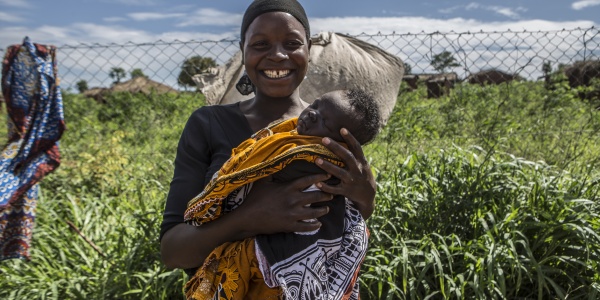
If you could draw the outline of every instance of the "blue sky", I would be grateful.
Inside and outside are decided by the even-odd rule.
[[[228,1],[208,0],[54,0],[0,0],[0,48],[4,49],[11,44],[20,43],[24,36],[29,36],[34,42],[55,44],[149,42],[159,40],[216,40],[237,38],[242,15],[250,0],[232,0]],[[377,0],[344,1],[304,0],[303,4],[311,22],[313,34],[323,31],[333,31],[352,34],[369,33],[448,32],[509,30],[520,31],[557,30],[565,28],[600,26],[600,0],[508,0],[504,1],[434,0],[419,1]]]

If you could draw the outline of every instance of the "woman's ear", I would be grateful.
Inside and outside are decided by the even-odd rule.
[[[242,64],[244,64],[244,54],[243,43],[241,40],[239,43],[240,50],[242,53]]]
[[[308,59],[309,57],[308,61],[311,62],[310,52],[312,44],[312,40],[310,38],[308,41],[308,55],[309,55]]]

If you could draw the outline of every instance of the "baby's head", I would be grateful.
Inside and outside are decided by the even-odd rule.
[[[379,109],[372,96],[361,90],[355,89],[350,90],[338,90],[327,93],[318,98],[299,115],[297,128],[298,134],[325,137],[329,137],[339,142],[344,142],[340,132],[340,128],[345,128],[363,145],[373,140],[379,131],[380,121]]]

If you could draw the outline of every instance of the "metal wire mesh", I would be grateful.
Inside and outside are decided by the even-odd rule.
[[[460,66],[447,70],[457,73],[460,80],[482,70],[496,69],[511,74],[516,74],[528,80],[538,80],[544,76],[543,68],[546,63],[555,70],[564,65],[569,65],[579,61],[593,60],[600,58],[600,37],[598,28],[593,27],[554,31],[455,32],[373,34],[364,33],[354,36],[379,47],[401,58],[410,68],[413,74],[428,73],[438,73],[430,63],[437,54],[446,51],[450,52]],[[121,68],[127,73],[139,68],[148,78],[178,89],[187,88],[178,84],[177,80],[185,60],[194,56],[211,57],[221,66],[239,50],[238,39],[216,41],[160,41],[149,43],[57,45],[61,87],[75,91],[77,81],[85,80],[89,87],[108,87],[115,81],[109,75],[111,69],[115,67]]]
[[[445,51],[450,53],[458,66],[447,68],[447,72],[454,72],[460,81],[466,79],[471,75],[482,70],[494,69],[511,74],[515,74],[527,80],[546,80],[548,74],[557,70],[562,66],[566,66],[581,62],[600,62],[600,30],[593,27],[554,31],[489,32],[405,33],[380,33],[372,34],[364,33],[354,36],[401,58],[409,68],[412,74],[428,75],[440,73],[432,64],[435,57]],[[180,90],[194,89],[194,87],[178,85],[178,79],[185,61],[194,56],[210,57],[219,65],[225,64],[239,49],[239,40],[232,39],[216,41],[158,41],[150,43],[100,44],[58,45],[57,58],[62,88],[74,93],[78,92],[77,82],[85,81],[90,88],[98,87],[105,88],[110,87],[116,81],[109,75],[112,68],[121,68],[127,73],[139,68],[149,79]],[[129,114],[144,114],[131,107],[122,107],[117,103],[106,103],[101,117],[109,118],[116,113]],[[135,151],[135,156],[147,157],[164,148],[174,155],[172,141],[164,139],[168,146],[153,144],[151,149],[140,146]],[[149,117],[134,126],[136,134],[155,125]],[[200,104],[191,97],[185,109],[191,110],[182,114],[187,116]],[[554,133],[571,141],[583,133]],[[587,136],[596,136],[592,139],[597,142],[597,128]],[[90,129],[84,133],[94,132],[99,129]],[[5,128],[0,128],[0,136],[5,132]],[[0,49],[0,54],[4,56],[5,49]],[[163,111],[162,107],[157,107],[155,111]],[[185,122],[185,117],[181,116],[181,123]],[[527,131],[531,135],[539,133]],[[471,139],[476,138],[472,136],[463,138]]]

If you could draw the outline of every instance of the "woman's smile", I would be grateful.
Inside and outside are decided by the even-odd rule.
[[[282,78],[288,76],[291,72],[291,70],[264,70],[263,72],[266,77],[273,79],[277,79]]]

